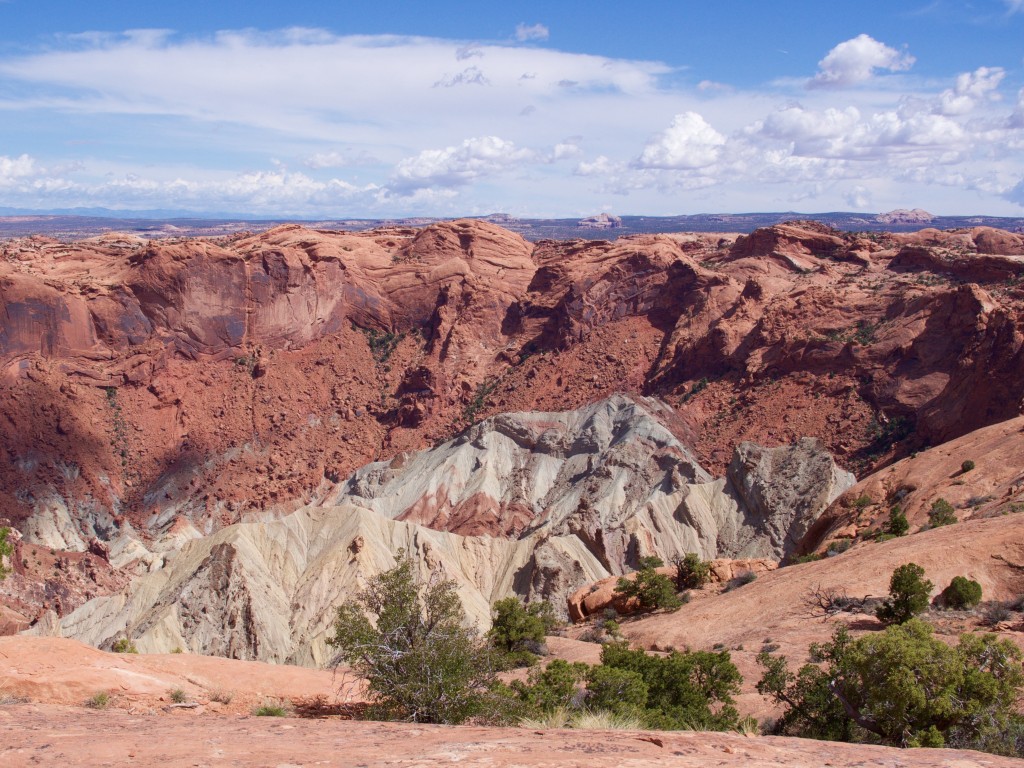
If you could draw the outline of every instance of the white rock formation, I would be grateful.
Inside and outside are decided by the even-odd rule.
[[[712,479],[668,428],[670,410],[659,402],[617,396],[571,412],[506,414],[483,421],[446,444],[363,467],[329,494],[324,505],[305,507],[282,519],[233,525],[210,536],[186,540],[176,555],[165,555],[121,594],[95,599],[60,620],[39,623],[31,632],[68,635],[105,648],[126,635],[143,651],[167,651],[178,647],[202,654],[320,665],[331,655],[325,643],[336,606],[354,594],[368,578],[393,566],[399,549],[410,552],[423,575],[455,579],[470,618],[481,627],[488,626],[491,603],[510,594],[549,599],[564,612],[566,598],[582,585],[626,572],[644,555],[658,555],[667,562],[690,551],[705,557],[782,557],[831,501],[854,482],[814,440],[769,450],[746,443],[738,447],[726,479]]]

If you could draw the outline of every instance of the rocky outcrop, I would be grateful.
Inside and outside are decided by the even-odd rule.
[[[748,553],[752,548],[761,548],[771,555],[789,554],[797,547],[823,510],[857,481],[855,477],[837,466],[819,441],[813,438],[804,438],[795,445],[767,449],[751,443],[740,443],[727,470],[728,486],[747,515],[741,527],[719,535],[731,538],[740,552]]]
[[[609,577],[581,588],[569,596],[567,602],[569,618],[573,621],[580,621],[610,608],[621,614],[628,614],[636,611],[636,606],[629,601],[625,600],[615,591],[620,577]],[[730,559],[726,558],[709,561],[709,584],[716,585],[727,584],[735,579],[751,574],[755,576],[776,569],[777,565],[776,561],[765,559]],[[675,566],[666,566],[655,569],[658,574],[674,580],[676,572]],[[634,574],[626,574],[625,579],[635,578]]]

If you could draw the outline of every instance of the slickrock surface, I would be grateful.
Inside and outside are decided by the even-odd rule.
[[[850,489],[818,519],[799,548],[804,551],[823,549],[829,540],[863,536],[884,526],[892,506],[898,504],[907,516],[912,532],[927,527],[932,504],[942,498],[953,506],[959,520],[981,519],[1024,512],[1024,417],[1018,417],[973,432],[938,446],[917,453],[865,478]],[[974,468],[964,472],[964,461],[974,462]]]
[[[98,693],[108,693],[110,707],[140,713],[171,711],[171,691],[180,690],[185,693],[185,703],[197,704],[200,713],[248,714],[253,707],[268,703],[323,696],[333,702],[359,698],[357,683],[342,672],[234,660],[189,654],[121,654],[101,651],[73,640],[55,638],[1,637],[0,642],[0,696],[4,701],[25,699],[50,704],[81,706]]]
[[[231,766],[287,768],[310,766],[535,766],[633,768],[648,766],[775,768],[819,768],[824,765],[866,768],[1010,768],[1020,761],[967,751],[914,749],[906,750],[774,737],[746,737],[729,734],[682,732],[576,731],[510,729],[250,718],[194,717],[185,713],[151,717],[118,712],[94,712],[43,705],[0,706],[0,762],[13,768],[43,765],[168,767],[177,766]]]
[[[874,602],[848,611],[827,614],[817,602],[814,591],[829,590],[858,599],[887,597],[890,576],[895,568],[910,561],[922,566],[934,585],[933,598],[958,574],[981,583],[984,600],[1014,600],[1024,593],[1024,513],[960,523],[879,543],[859,543],[841,555],[759,574],[755,581],[723,593],[718,586],[694,591],[692,601],[674,613],[660,613],[621,621],[623,634],[637,646],[658,650],[689,648],[695,650],[728,649],[744,678],[744,693],[740,698],[740,709],[762,715],[770,712],[752,690],[762,671],[755,661],[759,651],[771,646],[798,665],[807,662],[809,644],[828,640],[839,623],[846,624],[855,635],[884,629],[874,615]],[[969,631],[996,631],[1024,649],[1024,614],[1017,612],[996,627],[982,625],[980,612],[931,611],[926,617],[936,628],[937,635],[955,643],[961,633]]]

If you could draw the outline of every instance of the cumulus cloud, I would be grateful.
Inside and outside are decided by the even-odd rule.
[[[537,155],[534,151],[517,147],[511,142],[495,136],[485,136],[467,139],[456,146],[450,146],[443,149],[427,149],[412,157],[402,160],[396,167],[391,188],[400,194],[427,187],[456,187],[468,184],[479,178],[504,171],[534,159]]]
[[[844,195],[844,199],[851,208],[858,209],[867,209],[871,204],[871,195],[869,190],[862,185],[857,185]]]
[[[0,156],[0,186],[10,186],[22,180],[36,176],[40,172],[34,159],[25,153],[17,157]]]
[[[957,78],[953,88],[943,91],[939,98],[940,104],[939,109],[943,115],[962,115],[970,113],[978,103],[987,99],[999,100],[998,88],[1005,75],[1005,71],[999,67],[981,67],[973,72],[960,74]]]
[[[906,71],[914,64],[915,58],[907,53],[903,53],[874,39],[866,34],[861,34],[854,38],[838,44],[819,62],[819,71],[809,83],[809,87],[838,88],[851,86],[870,80],[878,69],[892,72]]]
[[[539,41],[547,40],[550,35],[550,31],[548,27],[539,23],[531,25],[521,23],[516,26],[515,35],[516,40],[522,42],[538,40]]]
[[[636,167],[654,169],[696,169],[705,167],[715,163],[727,139],[717,131],[697,112],[687,112],[675,116],[671,125],[649,141],[635,162]]]
[[[614,163],[607,157],[603,155],[599,155],[593,161],[583,161],[578,164],[574,172],[578,176],[608,176],[616,171],[621,170],[620,166]]]

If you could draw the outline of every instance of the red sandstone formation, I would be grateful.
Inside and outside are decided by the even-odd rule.
[[[711,472],[721,474],[742,439],[773,446],[814,435],[859,475],[912,451],[1018,415],[1024,391],[1021,236],[990,229],[868,236],[837,233],[812,222],[794,222],[748,235],[651,235],[606,242],[529,242],[487,222],[463,220],[418,229],[389,229],[357,234],[313,231],[291,224],[254,236],[152,242],[117,233],[70,244],[38,236],[0,244],[0,416],[0,515],[48,550],[88,550],[91,539],[110,540],[127,525],[142,531],[211,530],[253,516],[286,514],[361,465],[449,437],[472,420],[505,410],[567,410],[619,391],[659,396],[677,408],[675,429]],[[99,578],[88,585],[65,584],[59,608],[64,611],[108,586]],[[51,600],[21,602],[26,619]],[[130,562],[131,552],[111,552],[112,563]],[[64,584],[60,573],[37,576]]]

